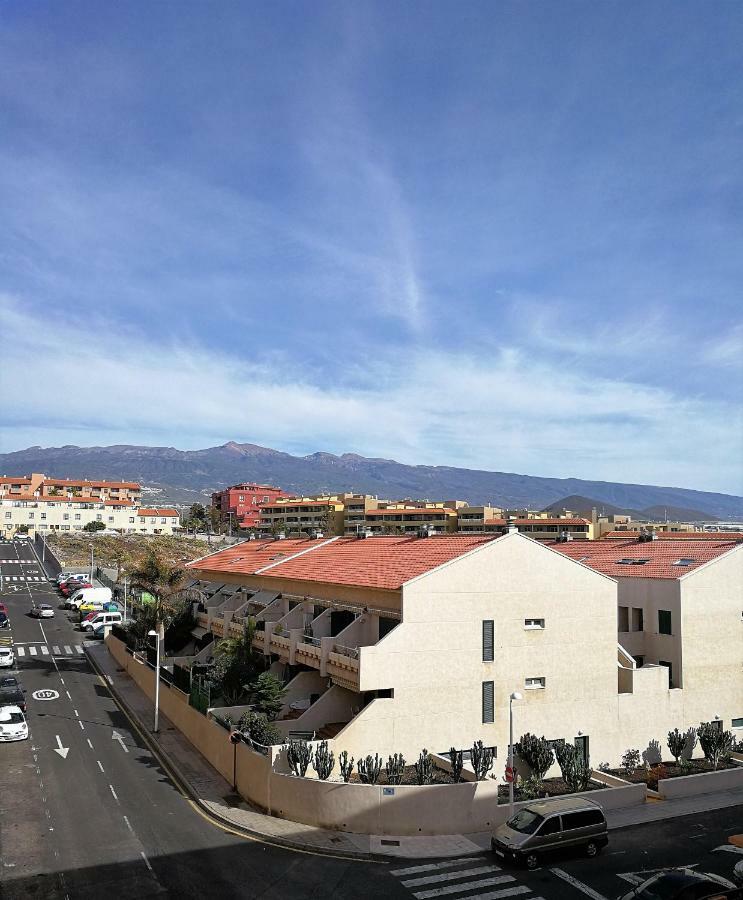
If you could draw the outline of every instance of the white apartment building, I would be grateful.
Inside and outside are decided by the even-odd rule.
[[[626,549],[607,545],[620,576],[601,571],[604,561],[590,556],[591,541],[548,545],[513,531],[501,536],[474,535],[406,536],[246,542],[189,564],[196,577],[223,584],[230,600],[220,601],[218,592],[199,616],[199,627],[220,636],[239,635],[249,617],[257,624],[254,646],[271,658],[275,670],[291,677],[278,726],[284,736],[300,731],[329,739],[336,753],[346,749],[352,756],[401,752],[410,760],[424,747],[435,752],[469,748],[476,739],[496,748],[500,767],[507,752],[509,695],[518,690],[525,698],[514,706],[516,736],[529,732],[575,743],[595,766],[603,760],[615,766],[628,746],[646,750],[677,726],[682,730],[716,718],[743,737],[742,552],[738,543],[705,541],[703,550],[682,548],[687,564],[660,557],[672,542],[644,544],[642,556],[659,561],[640,580],[623,560]],[[625,631],[624,607],[636,631]],[[665,633],[668,619],[658,611],[671,612],[671,634]]]

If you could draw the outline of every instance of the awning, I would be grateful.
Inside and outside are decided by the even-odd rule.
[[[191,634],[193,637],[200,640],[202,638],[207,634],[207,629],[201,626],[197,626],[192,629]]]

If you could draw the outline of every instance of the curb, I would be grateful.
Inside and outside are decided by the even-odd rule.
[[[261,832],[236,824],[230,819],[215,812],[201,799],[188,780],[180,774],[167,752],[162,747],[150,734],[137,715],[126,702],[98,665],[88,648],[84,646],[84,653],[94,671],[104,680],[106,688],[114,700],[127,717],[139,736],[162,765],[170,779],[182,793],[199,806],[205,818],[212,820],[237,835],[255,840],[268,845],[319,856],[337,857],[358,861],[390,862],[388,857],[381,858],[373,854],[360,851],[351,851],[340,848],[326,851],[320,850],[314,846],[276,836],[268,836]]]

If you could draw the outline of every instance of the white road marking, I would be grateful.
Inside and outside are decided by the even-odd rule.
[[[152,872],[153,870],[151,865],[144,852],[145,851],[140,851],[140,853],[149,871]]]
[[[97,759],[97,764],[101,772],[103,772],[105,771],[103,766],[101,762],[98,760]]]
[[[75,649],[78,654],[83,654],[83,649],[81,645],[75,645]]]
[[[124,815],[123,818],[126,824],[128,829],[133,832],[133,829],[126,815]]]
[[[114,789],[113,786],[109,784],[109,787],[112,794],[115,800],[118,802],[118,798]]]
[[[91,750],[95,749],[94,748],[92,743],[90,739],[88,738],[87,737],[87,742]]]
[[[523,885],[518,885],[513,887],[469,896],[466,900],[504,900],[506,898],[529,893],[530,889]],[[527,900],[543,900],[543,897],[533,896]]]
[[[54,655],[60,655],[60,650],[59,646],[55,645],[52,647],[52,651]]]
[[[722,845],[714,848],[713,852],[722,851],[726,852],[730,852],[738,854],[743,854],[743,848],[731,845]]]
[[[70,692],[67,689],[65,692],[68,698],[68,699],[72,700]]]
[[[85,730],[85,727],[81,719],[78,723],[80,726],[81,730]]]
[[[42,645],[40,649],[41,649],[42,656],[43,655],[49,655],[49,650],[47,646],[46,645]]]
[[[434,871],[468,864],[466,860],[459,859],[448,861],[414,866],[390,871],[390,874],[397,876],[409,875],[411,874]]]
[[[18,656],[21,657],[25,656],[25,648],[21,646],[16,646],[16,651]]]
[[[30,648],[29,646],[29,651],[30,655],[35,656],[37,655],[37,649],[35,646],[31,646]]]
[[[69,655],[72,655],[72,650],[70,646],[69,645],[65,645],[64,648],[65,653]]]
[[[429,884],[448,882],[467,877],[486,874],[501,871],[500,867],[496,866],[482,866],[480,867],[464,869],[453,872],[426,876],[402,881],[402,885],[406,887],[416,887]]]
[[[75,716],[79,718],[79,714],[77,710],[77,709],[72,710],[74,711]]]
[[[39,627],[40,627],[44,643],[48,643],[47,637],[46,636],[41,621],[39,621]]]
[[[472,890],[477,888],[494,886],[515,882],[515,877],[508,875],[502,875],[470,882],[457,884],[424,891],[413,892],[413,896],[420,900],[429,900],[429,898],[433,898],[461,892],[464,890]],[[531,890],[524,886],[524,890],[529,891]],[[496,892],[496,896],[502,896],[502,895]]]
[[[595,900],[607,900],[606,897],[572,876],[563,870],[555,867],[550,869],[551,872],[564,880],[578,890]]]

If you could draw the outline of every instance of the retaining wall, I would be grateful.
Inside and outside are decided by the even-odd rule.
[[[693,775],[682,776],[668,779],[660,779],[658,783],[658,792],[665,799],[694,796],[702,794],[743,788],[743,768],[738,768]]]

